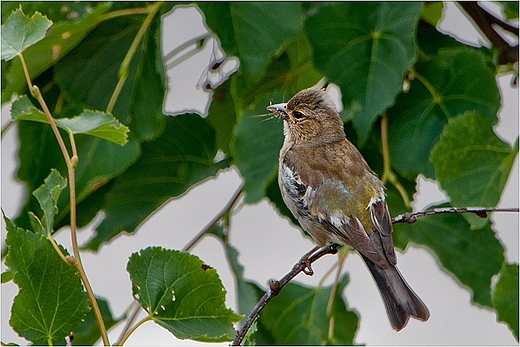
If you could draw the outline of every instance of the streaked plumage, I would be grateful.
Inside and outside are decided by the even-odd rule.
[[[330,243],[348,244],[359,252],[370,270],[382,295],[393,328],[399,331],[405,326],[410,316],[426,321],[429,317],[428,309],[407,284],[396,267],[397,261],[393,245],[391,220],[385,199],[383,184],[370,168],[357,148],[346,139],[341,119],[333,102],[323,90],[313,88],[300,91],[286,104],[271,105],[267,109],[284,120],[285,142],[280,152],[279,171],[279,184],[284,202],[302,226],[320,246]]]

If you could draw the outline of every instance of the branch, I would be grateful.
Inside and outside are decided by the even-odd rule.
[[[332,244],[321,248],[315,247],[305,254],[293,267],[288,273],[279,280],[274,280],[270,282],[269,289],[259,301],[247,318],[244,324],[237,333],[231,346],[240,346],[251,326],[264,308],[273,297],[277,296],[284,286],[300,273],[303,272],[308,275],[312,275],[313,271],[310,265],[327,254],[335,254],[340,244]],[[414,223],[418,217],[437,214],[448,213],[475,213],[480,217],[485,218],[488,212],[519,212],[519,208],[461,208],[451,207],[449,208],[442,208],[403,214],[392,219],[392,224],[399,223]]]
[[[518,46],[512,47],[496,32],[492,25],[493,24],[499,25],[506,30],[514,33],[511,28],[513,27],[501,21],[484,10],[475,2],[458,1],[457,3],[468,15],[484,35],[499,52],[499,56],[498,60],[499,64],[513,63],[518,62]],[[518,37],[518,28],[516,28],[516,34]]]
[[[286,275],[279,280],[274,280],[270,282],[270,287],[269,289],[260,300],[247,318],[244,324],[238,332],[231,346],[239,346],[242,342],[251,326],[257,317],[271,299],[279,294],[283,287],[301,272],[311,275],[314,274],[310,265],[325,255],[337,253],[337,248],[341,245],[335,244],[334,244],[320,248],[315,247],[305,254],[293,267]]]
[[[488,212],[519,212],[519,208],[465,208],[450,207],[446,208],[429,209],[431,210],[406,213],[398,216],[392,219],[392,224],[401,223],[406,223],[411,224],[415,222],[419,216],[420,217],[429,215],[451,213],[474,213],[478,216],[482,218],[486,218]]]

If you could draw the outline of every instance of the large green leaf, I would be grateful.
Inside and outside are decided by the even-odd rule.
[[[348,309],[346,303],[342,297],[342,293],[349,280],[347,275],[343,275],[338,285],[331,312],[327,312],[328,303],[331,295],[332,287],[321,287],[313,288],[292,282],[286,285],[278,295],[272,299],[259,317],[258,330],[255,335],[258,344],[279,345],[322,345],[326,344],[349,345],[354,343],[355,334],[358,328],[359,317],[355,311]],[[332,334],[329,335],[330,324],[333,324]]]
[[[90,136],[81,135],[77,136],[76,143],[78,147],[78,151],[79,163],[76,169],[76,189],[77,201],[81,202],[87,197],[105,184],[110,180],[123,172],[138,159],[141,154],[141,149],[139,145],[133,138],[124,146]],[[57,222],[63,221],[69,212],[68,199],[68,190],[67,194],[63,194],[60,200],[58,207],[60,211],[56,217]]]
[[[128,127],[122,125],[119,121],[109,114],[98,111],[84,110],[81,114],[73,118],[62,118],[54,120],[58,127],[65,130],[69,133],[74,134],[85,134],[101,138],[118,144],[123,146],[127,141]],[[48,118],[42,111],[36,108],[26,96],[22,96],[14,102],[12,106],[11,117],[15,121],[29,120],[49,124]]]
[[[480,52],[467,48],[445,48],[415,64],[415,79],[411,81],[410,90],[399,95],[394,106],[388,112],[389,143],[393,166],[403,175],[407,177],[414,177],[421,173],[429,178],[435,178],[433,165],[429,160],[431,150],[438,141],[444,126],[450,118],[467,111],[476,110],[486,118],[493,126],[497,121],[497,112],[500,106],[500,96],[493,72],[488,69],[484,57]]]
[[[428,248],[435,254],[443,268],[454,276],[458,281],[472,292],[472,302],[492,308],[491,297],[491,278],[500,271],[504,258],[504,248],[496,236],[489,223],[481,229],[471,230],[470,226],[463,216],[459,214],[441,214],[420,218],[414,225],[404,225],[410,241]]]
[[[55,65],[55,77],[58,84],[67,97],[67,101],[78,104],[85,108],[102,110],[106,109],[118,82],[120,75],[120,66],[145,18],[145,15],[119,17],[102,23],[97,27],[72,51]],[[160,134],[163,129],[165,120],[162,110],[162,106],[165,95],[165,80],[160,47],[158,43],[160,26],[160,17],[156,16],[143,38],[130,64],[126,81],[118,98],[112,113],[123,123],[129,126],[132,133],[139,140],[151,140]]]
[[[202,3],[198,5],[205,15],[207,24],[217,35],[221,40],[223,49],[230,55],[237,55],[240,60],[242,71],[249,76],[257,76],[264,72],[270,57],[277,51],[286,40],[297,36],[302,26],[302,15],[299,2],[237,2],[221,3]]]
[[[407,70],[416,58],[415,35],[417,22],[423,5],[417,2],[338,2],[328,6],[320,7],[317,12],[309,17],[305,25],[305,30],[314,49],[314,64],[330,81],[340,85],[344,105],[355,113],[353,122],[362,143],[366,140],[375,119],[387,108],[392,105],[397,94],[401,91],[405,74]]]
[[[262,199],[268,186],[276,177],[278,165],[278,159],[283,140],[283,130],[282,121],[269,114],[266,109],[270,101],[278,102],[282,100],[282,95],[277,94],[271,98],[265,96],[258,101],[257,105],[251,109],[246,111],[239,119],[234,131],[234,138],[231,144],[234,161],[245,181],[244,188],[246,194],[245,201],[248,203],[253,203]]]
[[[87,247],[91,249],[97,249],[100,244],[109,240],[122,232],[133,232],[151,214],[163,205],[169,199],[180,196],[190,188],[205,179],[214,175],[221,169],[229,166],[229,160],[225,159],[218,162],[214,161],[217,150],[214,131],[206,120],[195,114],[187,114],[167,118],[165,130],[161,136],[149,143],[144,143],[142,149],[143,153],[139,160],[121,175],[115,179],[114,185],[105,197],[105,203],[103,207],[106,216],[96,229],[97,233],[90,241]]]
[[[1,37],[2,41],[1,48],[1,58],[7,61],[11,60],[16,56],[21,53],[27,48],[44,38],[47,30],[53,23],[40,13],[35,13],[31,18],[24,15],[21,8],[19,8],[13,12],[1,28]]]
[[[169,331],[180,339],[190,339],[202,341],[230,341],[236,333],[232,324],[241,318],[225,306],[225,298],[226,292],[215,269],[208,267],[197,257],[188,253],[156,247],[149,247],[137,253],[133,253],[129,260],[127,267],[132,283],[132,290],[134,297],[152,320]]]
[[[244,108],[251,106],[267,95],[271,97],[276,93],[283,93],[287,99],[294,95],[301,90],[308,88],[316,84],[323,76],[315,70],[312,61],[312,48],[307,38],[303,33],[297,37],[289,40],[284,45],[283,50],[279,55],[273,56],[261,77],[253,83],[246,79],[238,77],[237,81],[234,85],[235,95],[239,97]]]
[[[38,10],[45,14],[55,22],[50,29],[45,38],[25,50],[23,54],[31,77],[33,79],[55,64],[78,44],[99,22],[99,17],[109,10],[110,5],[106,3],[99,3],[93,8],[91,3],[64,4],[44,2],[37,3],[34,2],[30,3],[21,3],[26,13],[33,12]],[[9,101],[13,93],[20,93],[22,89],[26,86],[26,79],[19,58],[15,58],[6,71],[2,71],[5,79],[2,85],[2,103]]]
[[[507,324],[514,334],[517,340],[519,339],[519,302],[518,298],[519,294],[519,285],[518,264],[504,264],[493,286],[492,293],[492,302],[497,314],[498,320]]]
[[[473,206],[494,207],[498,203],[519,149],[513,149],[498,137],[493,130],[490,120],[475,112],[468,112],[449,119],[442,133],[440,139],[431,152],[431,160],[435,167],[436,177],[442,188],[449,196],[453,206]],[[478,216],[472,216],[474,220],[478,220]]]
[[[4,217],[8,231],[6,241],[8,252],[5,263],[14,274],[14,281],[20,289],[14,300],[11,312],[10,325],[21,336],[38,345],[64,344],[66,338],[75,327],[79,325],[89,309],[89,303],[78,274],[75,268],[63,261],[49,241],[41,234],[36,234],[14,226],[8,219]],[[62,252],[66,253],[63,247]]]

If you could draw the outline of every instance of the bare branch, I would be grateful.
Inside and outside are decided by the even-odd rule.
[[[310,265],[325,255],[337,253],[337,248],[341,245],[334,244],[320,248],[315,247],[305,254],[293,267],[290,272],[289,272],[279,280],[275,280],[271,281],[269,289],[260,300],[247,318],[244,324],[238,332],[231,346],[240,346],[252,324],[267,304],[273,297],[277,296],[284,286],[300,273],[303,272],[312,276],[313,272]]]
[[[392,224],[401,223],[406,223],[411,224],[415,222],[418,217],[437,214],[454,213],[474,213],[478,216],[482,218],[486,218],[488,212],[519,212],[519,208],[471,208],[467,207],[461,208],[453,207],[444,208],[432,209],[424,211],[412,212],[403,214],[396,217],[392,219]]]

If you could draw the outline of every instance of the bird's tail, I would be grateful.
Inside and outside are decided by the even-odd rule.
[[[402,330],[406,325],[410,316],[423,321],[428,320],[430,314],[428,308],[409,286],[400,273],[396,266],[390,264],[385,268],[381,268],[376,265],[369,259],[362,255],[362,257],[373,276],[376,283],[383,298],[389,319],[393,328],[398,331]]]

